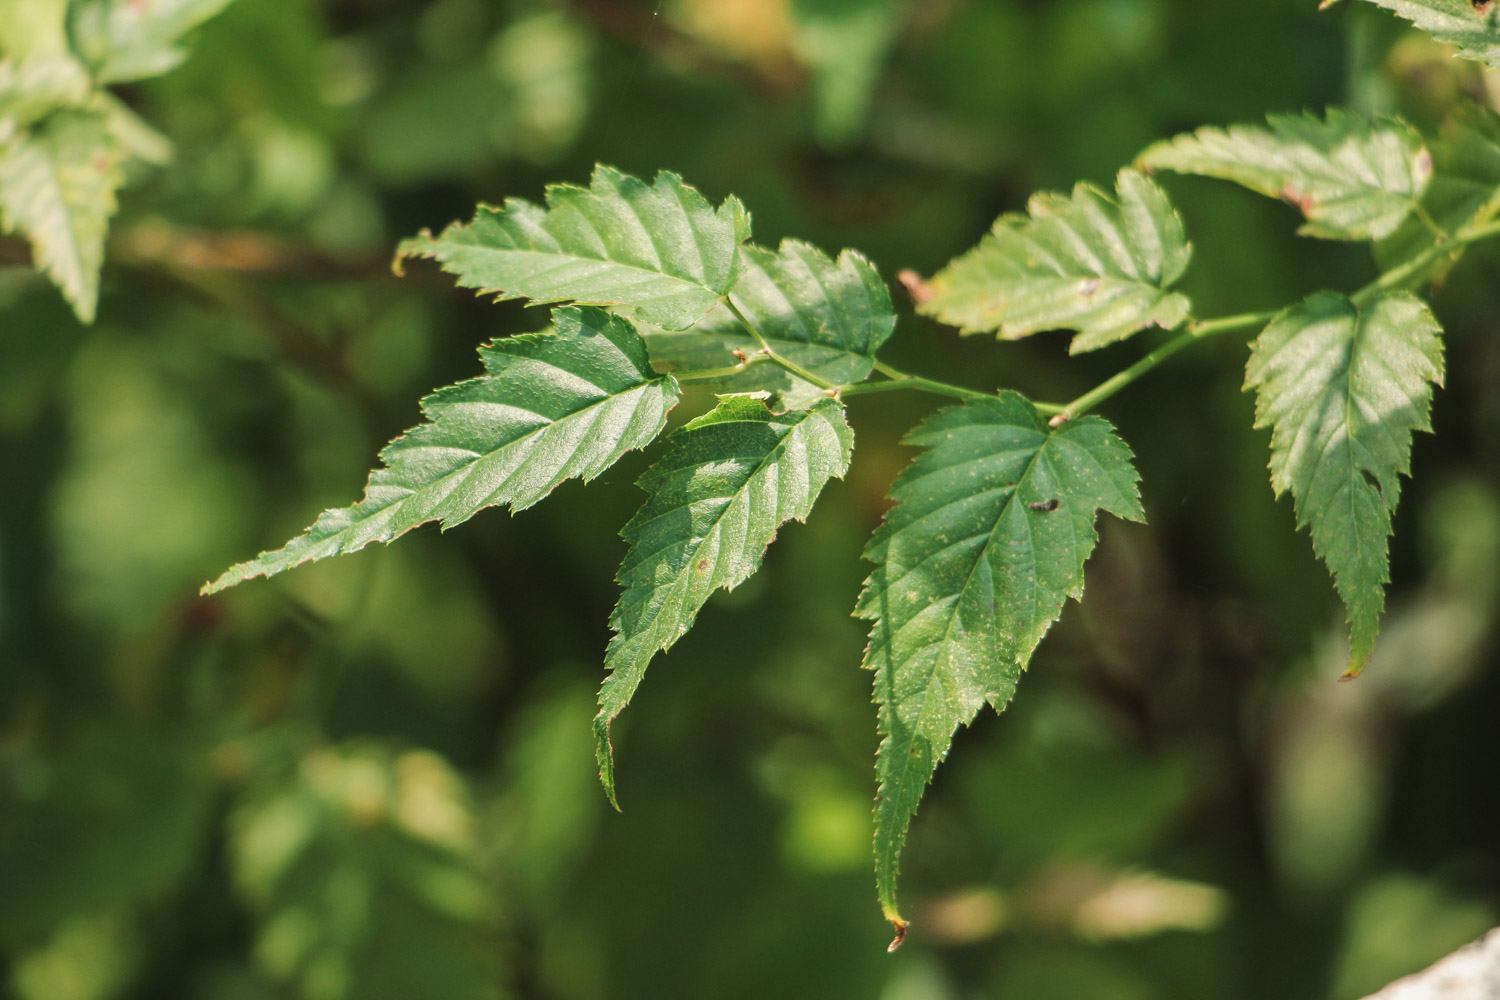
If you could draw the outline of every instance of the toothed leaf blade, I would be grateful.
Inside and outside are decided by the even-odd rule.
[[[1185,320],[1191,306],[1184,295],[1168,290],[1184,273],[1191,252],[1179,217],[1159,187],[1143,174],[1130,170],[1120,172],[1114,198],[1087,183],[1076,186],[1071,196],[1044,192],[1031,197],[1027,215],[1004,214],[974,249],[955,260],[930,280],[931,295],[917,310],[969,333],[995,331],[1001,339],[1016,339],[1049,329],[1076,330],[1070,349],[1075,353],[1106,346],[1151,325],[1171,329]]]
[[[596,168],[589,188],[558,184],[547,189],[546,208],[515,198],[500,207],[482,206],[470,224],[454,223],[436,237],[426,233],[400,243],[397,260],[412,256],[434,258],[464,286],[500,299],[529,299],[536,303],[573,302],[608,307],[632,319],[671,330],[687,329],[706,315],[735,284],[741,269],[738,246],[750,236],[750,218],[737,198],[728,197],[718,209],[674,174],[662,171],[651,185],[603,165]]]
[[[461,523],[485,507],[506,503],[515,511],[537,503],[568,478],[593,479],[629,451],[643,447],[659,434],[679,392],[674,378],[652,373],[643,341],[629,322],[592,307],[567,307],[554,310],[555,331],[497,340],[479,350],[486,375],[438,390],[421,401],[426,422],[392,441],[381,453],[383,467],[372,473],[363,500],[351,507],[325,511],[309,529],[283,547],[236,566],[203,589],[209,594],[256,576],[276,574],[299,564],[359,549],[373,542],[387,542],[418,525],[439,520],[445,528]]]
[[[1500,68],[1500,6],[1492,0],[1366,0],[1392,11],[1442,42],[1455,46],[1458,54],[1482,61],[1494,68]]]
[[[595,726],[601,780],[613,803],[615,796],[609,724],[627,705],[655,653],[669,649],[691,626],[698,611],[716,589],[733,589],[759,569],[764,552],[786,520],[805,520],[825,483],[847,471],[854,440],[840,404],[826,396],[808,409],[772,412],[757,395],[723,396],[716,408],[673,433],[666,451],[638,482],[651,496],[621,532],[630,545],[616,579],[625,589],[610,621],[616,634],[605,653],[609,674],[601,688]]]
[[[873,671],[880,735],[875,844],[877,887],[883,911],[899,930],[905,927],[895,900],[898,864],[911,818],[957,727],[969,723],[984,702],[1002,711],[1038,643],[1061,612],[1066,599],[1082,597],[1084,563],[1098,539],[1093,525],[1098,509],[1129,520],[1144,520],[1131,452],[1102,418],[1087,415],[1051,429],[1022,395],[1006,392],[941,410],[912,431],[905,443],[927,449],[899,476],[890,494],[895,504],[868,545],[864,556],[876,565],[859,598],[855,614],[874,621],[863,665]]]
[[[1315,550],[1331,570],[1351,627],[1350,675],[1360,672],[1373,649],[1389,576],[1387,556],[1392,514],[1399,500],[1401,474],[1409,474],[1412,432],[1429,429],[1430,386],[1441,383],[1443,372],[1441,331],[1424,302],[1405,294],[1386,294],[1360,307],[1336,292],[1320,292],[1280,313],[1253,342],[1245,389],[1257,389],[1256,428],[1271,427],[1271,483],[1277,495],[1292,491],[1298,527],[1309,527]]]

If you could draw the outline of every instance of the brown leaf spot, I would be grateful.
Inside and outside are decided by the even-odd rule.
[[[897,279],[914,302],[919,305],[931,300],[936,293],[935,289],[913,269],[904,269],[897,273]]]
[[[1060,502],[1058,498],[1050,498],[1045,500],[1027,503],[1030,509],[1045,513],[1054,511],[1059,508]]]
[[[1280,191],[1280,197],[1300,210],[1305,215],[1309,215],[1314,203],[1311,195],[1300,193],[1289,183]]]
[[[696,564],[695,569],[699,572],[703,572],[707,570],[709,565],[707,559],[700,559]]]
[[[899,948],[903,943],[905,939],[909,925],[906,921],[898,920],[891,920],[895,935],[887,949],[888,953],[893,952]]]
[[[1483,15],[1487,13],[1492,6],[1492,0],[1471,0],[1476,13]]]

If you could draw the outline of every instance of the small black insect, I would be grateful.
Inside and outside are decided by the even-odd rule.
[[[1056,510],[1059,506],[1059,500],[1056,498],[1048,498],[1050,499],[1027,504],[1031,509],[1043,512],[1050,512]]]

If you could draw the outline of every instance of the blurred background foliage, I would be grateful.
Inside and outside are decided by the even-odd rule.
[[[431,531],[203,601],[198,584],[356,496],[379,444],[416,421],[420,393],[474,373],[478,342],[543,325],[543,313],[481,302],[424,265],[398,281],[387,266],[396,239],[607,162],[639,175],[672,168],[716,200],[733,191],[752,209],[759,243],[794,235],[929,274],[1035,189],[1105,181],[1147,143],[1180,130],[1330,104],[1405,115],[1430,131],[1456,101],[1495,101],[1500,83],[1371,7],[1171,0],[239,0],[199,30],[181,68],[118,93],[177,148],[170,166],[137,170],[110,235],[97,324],[84,329],[15,243],[4,246],[0,302],[0,991],[17,1000],[750,997],[1067,1000],[1358,998],[1500,922],[1500,671],[1494,667],[1500,557],[1500,259],[1474,251],[1435,296],[1451,371],[1397,518],[1389,608],[1376,658],[1358,683],[1338,685],[1344,628],[1330,580],[1266,482],[1267,434],[1253,431],[1237,342],[1184,354],[1105,408],[1139,456],[1150,526],[1105,523],[1083,606],[1071,606],[1040,650],[1013,708],[964,732],[917,818],[903,876],[916,923],[905,949],[888,957],[868,860],[874,722],[852,606],[886,488],[910,455],[897,438],[935,402],[886,394],[851,401],[860,446],[848,481],[831,485],[809,524],[789,527],[751,583],[712,602],[616,727],[624,815],[609,813],[595,779],[588,727],[638,460],[513,519],[493,511],[445,537]],[[1277,307],[1320,287],[1355,288],[1374,273],[1366,250],[1295,239],[1296,213],[1223,184],[1172,178],[1197,253],[1187,288],[1206,315]],[[1137,356],[1135,343],[1068,359],[1063,338],[966,342],[904,310],[891,362],[963,382],[1067,399]]]

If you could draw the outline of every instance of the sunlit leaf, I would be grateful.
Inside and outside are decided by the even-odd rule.
[[[1410,21],[1439,40],[1457,47],[1459,54],[1483,61],[1492,67],[1500,68],[1500,7],[1491,0],[1368,0]]]
[[[1412,211],[1432,175],[1434,163],[1421,138],[1408,124],[1388,119],[1371,122],[1353,113],[1330,107],[1324,119],[1311,114],[1267,116],[1268,127],[1239,124],[1228,128],[1206,127],[1153,146],[1141,155],[1139,163],[1149,169],[1174,171],[1232,180],[1264,195],[1284,199],[1302,211],[1308,220],[1299,231],[1305,235],[1336,240],[1357,240],[1383,237],[1393,231]]]
[[[93,67],[100,83],[128,82],[160,75],[176,67],[188,53],[179,43],[184,35],[228,6],[231,0],[74,0],[70,10],[70,26],[74,47]]]
[[[875,353],[890,335],[896,322],[888,289],[870,262],[857,252],[845,250],[836,263],[813,245],[787,239],[776,253],[747,243],[741,249],[744,270],[732,293],[732,301],[777,353],[832,383],[858,382],[872,371]],[[646,332],[653,362],[669,370],[722,368],[736,364],[736,350],[747,356],[759,350],[755,340],[726,306],[718,306],[687,332]],[[821,390],[774,366],[765,365],[709,383],[719,389],[767,388],[781,391],[783,399],[801,404]]]
[[[672,434],[667,452],[638,481],[651,497],[621,532],[631,546],[616,577],[625,589],[610,623],[616,633],[605,654],[609,675],[601,689],[595,727],[601,779],[613,803],[615,796],[609,725],[630,700],[654,654],[671,647],[691,626],[700,608],[716,589],[732,589],[758,570],[764,552],[786,520],[805,520],[825,482],[846,472],[854,442],[840,403],[825,397],[808,409],[774,413],[755,395],[724,396],[716,408]]]
[[[109,219],[116,209],[116,193],[123,181],[121,166],[123,151],[110,135],[108,118],[102,114],[62,110],[30,130],[12,136],[0,144],[0,219],[7,230],[23,233],[31,243],[37,265],[53,279],[83,321],[92,321],[97,307],[99,276]]]
[[[1400,491],[1399,474],[1409,474],[1412,432],[1429,429],[1431,383],[1441,384],[1443,373],[1441,330],[1424,303],[1406,294],[1387,294],[1361,306],[1336,293],[1322,291],[1280,313],[1254,342],[1245,387],[1257,389],[1256,427],[1272,427],[1271,480],[1277,496],[1289,489],[1294,496],[1298,527],[1310,526],[1314,549],[1330,568],[1353,630],[1348,673],[1358,674],[1372,652],[1388,579],[1388,538]]]
[[[665,171],[650,185],[608,167],[598,166],[588,189],[558,184],[547,189],[547,208],[510,198],[503,208],[481,207],[471,224],[453,224],[437,236],[425,233],[401,243],[397,260],[411,256],[434,258],[458,278],[459,285],[504,299],[526,298],[538,303],[569,301],[611,307],[630,317],[671,330],[687,329],[710,311],[734,284],[740,273],[738,245],[750,236],[750,217],[738,200],[730,197],[716,211],[698,191]]]
[[[913,430],[905,443],[927,449],[898,477],[890,496],[896,502],[864,553],[876,566],[859,599],[855,614],[874,621],[864,663],[874,674],[880,733],[875,845],[877,886],[884,913],[901,932],[905,925],[895,902],[898,865],[908,828],[924,790],[959,725],[968,723],[986,701],[999,712],[1009,702],[1028,659],[1069,598],[1082,597],[1084,562],[1096,543],[1095,516],[1100,509],[1130,520],[1144,519],[1131,453],[1104,419],[1087,415],[1051,429],[1022,395],[1007,392],[940,411]]]
[[[386,542],[423,523],[439,520],[446,528],[462,522],[485,507],[505,503],[516,511],[537,503],[567,478],[593,479],[628,451],[645,446],[659,434],[679,392],[674,378],[652,373],[640,335],[625,321],[594,308],[567,307],[553,311],[556,331],[501,339],[480,349],[486,375],[436,391],[421,403],[428,422],[393,440],[380,454],[384,467],[372,473],[363,501],[351,507],[325,511],[308,531],[281,548],[234,567],[203,590],[208,594],[256,576],[274,574],[308,561],[357,550],[372,542]]]
[[[1078,330],[1070,349],[1075,353],[1105,346],[1151,325],[1172,329],[1185,319],[1191,306],[1184,295],[1167,290],[1185,271],[1191,253],[1179,218],[1163,192],[1146,176],[1128,169],[1119,173],[1116,199],[1087,184],[1079,184],[1070,196],[1044,192],[1031,197],[1027,215],[1005,214],[973,250],[953,261],[930,281],[931,295],[918,310],[969,333],[994,330],[1002,339],[1017,339],[1049,328]]]

